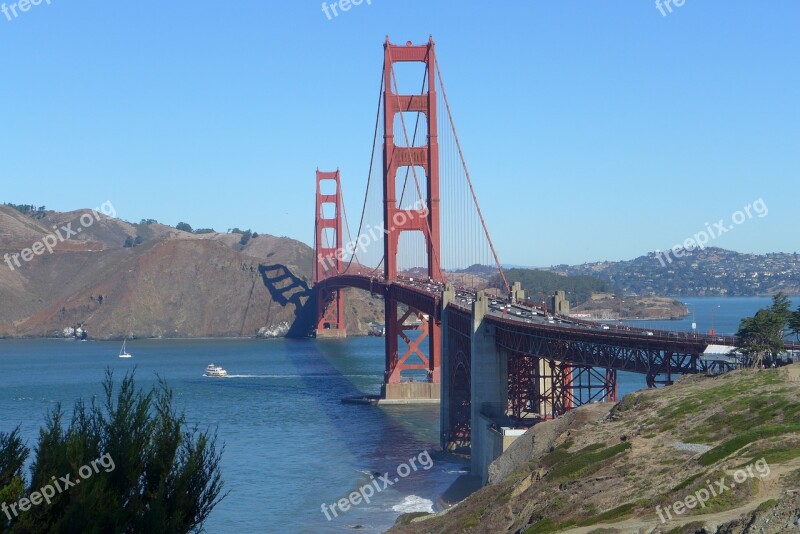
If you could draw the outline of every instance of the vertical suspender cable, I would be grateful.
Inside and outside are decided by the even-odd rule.
[[[460,158],[464,169],[471,194],[476,207],[482,225],[490,246],[496,264],[507,292],[511,290],[493,244],[475,194],[471,179],[466,164],[455,127],[438,63],[438,59],[434,58],[435,66],[446,108]]]

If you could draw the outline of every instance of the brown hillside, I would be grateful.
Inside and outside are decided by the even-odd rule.
[[[103,216],[88,226],[80,225],[81,215],[92,215],[90,209],[64,213],[48,212],[38,220],[0,205],[0,257],[29,248],[59,227],[69,224],[83,231],[58,244],[52,254],[46,252],[12,269],[0,263],[0,336],[62,336],[65,328],[83,325],[93,338],[142,337],[249,336],[279,334],[306,335],[312,326],[315,304],[308,301],[313,251],[300,241],[261,234],[242,247],[240,234],[191,234],[161,224],[139,225]],[[382,312],[382,302],[362,292],[347,291],[347,331],[363,334]],[[123,248],[127,236],[143,238],[144,244],[131,248]]]
[[[39,239],[48,232],[48,226],[23,214],[11,207],[0,205],[0,246],[5,246],[17,242],[27,243],[31,241]]]
[[[174,239],[154,243],[141,252],[118,264],[96,284],[89,284],[65,299],[52,304],[18,326],[18,335],[34,335],[40,331],[55,332],[66,326],[83,323],[90,334],[106,337],[136,336],[141,337],[255,336],[260,328],[276,326],[282,322],[294,323],[307,297],[307,291],[299,284],[281,292],[284,302],[272,296],[258,265],[243,262],[242,257],[221,243],[210,240],[188,240]]]

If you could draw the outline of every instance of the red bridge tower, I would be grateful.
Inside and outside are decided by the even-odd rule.
[[[384,222],[387,230],[384,240],[384,275],[387,282],[398,282],[398,248],[402,232],[420,232],[425,239],[427,258],[427,274],[431,282],[444,282],[441,263],[440,230],[439,148],[438,144],[435,57],[434,43],[432,37],[426,45],[413,46],[410,42],[403,46],[390,44],[388,36],[385,45],[384,78],[384,145],[383,160]],[[426,315],[409,306],[402,314],[396,299],[387,294],[385,302],[386,342],[386,367],[383,394],[385,399],[424,398],[439,400],[441,345],[440,323],[431,315]],[[394,63],[419,62],[426,66],[427,92],[420,95],[397,95]],[[427,143],[423,146],[412,146],[403,113],[423,113],[427,120]],[[398,206],[397,177],[402,174],[413,178],[424,205]],[[427,383],[403,382],[401,373],[414,370],[427,372]],[[403,138],[396,141],[394,132],[402,126]],[[404,341],[405,351],[399,355],[399,338]],[[429,348],[426,356],[421,349],[426,339]],[[413,338],[405,332],[422,330]],[[418,176],[420,167],[424,172],[424,176]]]
[[[317,169],[316,176],[315,252],[317,256],[314,262],[313,281],[315,285],[329,277],[339,275],[343,269],[342,249],[343,245],[342,202],[340,172],[322,172]],[[339,289],[325,290],[318,292],[316,332],[316,337],[346,337],[343,290]],[[331,193],[331,188],[325,186],[332,181],[336,189]],[[325,195],[322,191],[329,191]]]

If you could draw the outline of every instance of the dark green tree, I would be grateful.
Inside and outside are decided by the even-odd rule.
[[[142,532],[175,533],[201,532],[210,513],[224,496],[220,470],[221,451],[217,450],[215,435],[195,427],[187,429],[185,417],[174,410],[172,393],[163,380],[147,393],[136,389],[133,374],[125,376],[117,393],[110,370],[104,385],[104,403],[87,405],[80,401],[76,403],[70,423],[65,426],[63,412],[59,406],[51,413],[40,433],[32,469],[32,479],[25,497],[53,483],[55,476],[71,474],[74,482],[80,473],[80,484],[58,493],[48,502],[42,502],[13,518],[10,527],[11,533],[69,533]],[[85,478],[80,469],[101,458],[100,467]],[[3,446],[2,457],[8,447]]]
[[[773,296],[773,304],[768,308],[764,308],[758,311],[755,316],[742,319],[737,334],[737,351],[747,357],[750,364],[754,367],[773,364],[785,349],[784,338],[787,326],[792,316],[789,299],[781,292]]]
[[[187,232],[192,233],[193,231],[192,227],[187,223],[184,222],[180,222],[176,225],[176,229]]]
[[[23,469],[25,462],[29,455],[29,451],[20,438],[19,427],[9,434],[0,432],[0,503],[16,503],[22,498],[25,492]],[[4,511],[0,516],[0,532],[6,532],[11,524]]]
[[[143,243],[143,238],[140,236],[138,234],[133,243],[133,246],[137,246]]]
[[[795,335],[798,340],[800,340],[800,306],[792,315],[789,320],[789,328],[791,332]]]
[[[134,240],[132,236],[127,236],[125,241],[124,244],[124,248],[130,248],[134,246]]]
[[[252,232],[248,229],[249,230],[244,231],[240,240],[240,245],[245,246],[246,246],[252,236]]]
[[[783,322],[784,326],[787,326],[793,314],[791,311],[791,301],[784,293],[780,292],[773,296],[773,302],[769,310],[776,316],[776,318]]]
[[[505,274],[509,284],[520,282],[523,288],[528,290],[533,299],[550,296],[557,290],[563,290],[574,297],[573,305],[579,305],[589,300],[593,292],[613,292],[613,287],[609,283],[586,275],[576,276],[564,276],[550,272],[537,269],[514,268],[506,270]],[[501,277],[497,274],[492,282],[495,287],[503,287]]]

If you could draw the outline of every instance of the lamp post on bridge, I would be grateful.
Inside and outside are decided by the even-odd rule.
[[[711,311],[711,328],[709,332],[709,335],[713,336],[715,335],[714,320],[714,313],[716,308],[720,308],[721,306],[719,305],[715,305],[717,306],[712,306]]]
[[[695,314],[695,309],[696,305],[692,303],[684,302],[684,303],[688,308],[688,306],[692,306],[692,311],[691,309],[692,317],[692,321],[691,326],[693,335],[696,340],[697,334],[696,330],[697,326]]]

